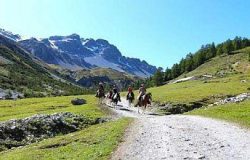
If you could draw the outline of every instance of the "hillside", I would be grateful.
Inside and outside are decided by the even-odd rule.
[[[154,95],[154,100],[161,102],[180,103],[189,103],[203,101],[206,99],[214,101],[217,98],[221,98],[226,97],[232,95],[236,95],[243,92],[247,92],[250,86],[250,63],[248,60],[248,56],[250,49],[249,47],[240,50],[234,51],[234,54],[228,55],[224,54],[215,57],[206,62],[194,70],[190,72],[183,74],[166,85],[149,89]],[[194,78],[188,81],[184,81],[179,83],[170,83],[180,79],[186,77],[194,77]],[[205,75],[211,75],[209,76],[203,76]],[[160,92],[162,94],[156,94]]]
[[[250,69],[250,65],[248,59],[250,51],[250,47],[248,47],[246,48],[232,52],[235,54],[230,55],[226,55],[226,54],[215,57],[203,64],[196,69],[181,76],[179,78],[186,76],[186,77],[193,76],[200,76],[208,74],[211,75],[218,76],[226,74],[246,73],[249,73]]]
[[[9,40],[4,37],[0,36],[0,83],[1,93],[1,97],[4,93],[8,92],[8,94],[13,91],[17,91],[25,95],[20,94],[20,96],[29,97],[52,95],[60,95],[81,94],[87,91],[83,89],[65,82],[65,81],[56,75],[51,73],[40,64],[39,64],[37,60],[33,58],[25,51],[21,48],[14,42]]]
[[[85,87],[95,88],[98,84],[100,82],[107,84],[106,87],[108,87],[114,84],[116,84],[120,89],[124,89],[125,88],[129,85],[133,83],[137,80],[141,79],[141,78],[124,72],[120,72],[110,68],[100,68],[86,69],[78,70],[74,71],[66,69],[61,69],[63,68],[56,66],[58,67],[53,66],[53,68],[63,76],[68,79],[70,79],[77,83],[78,84]]]

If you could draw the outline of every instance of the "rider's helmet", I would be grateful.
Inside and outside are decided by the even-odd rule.
[[[99,85],[103,85],[102,81],[101,83],[100,81]]]

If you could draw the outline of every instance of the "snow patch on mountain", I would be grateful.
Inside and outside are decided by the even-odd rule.
[[[93,52],[96,52],[98,49],[98,47],[90,47],[92,48],[88,47],[84,47],[87,49]]]
[[[59,50],[58,47],[53,43],[56,41],[50,40],[49,39],[50,45],[53,49]]]

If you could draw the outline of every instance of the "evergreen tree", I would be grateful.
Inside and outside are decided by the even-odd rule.
[[[163,84],[164,78],[163,68],[159,67],[153,77],[153,79],[154,85],[159,86]]]
[[[236,36],[232,43],[233,43],[233,46],[234,50],[237,50],[241,48],[241,40],[242,42],[241,37],[238,37]]]
[[[223,46],[223,51],[228,54],[230,54],[230,52],[234,50],[233,45],[231,40],[230,39],[226,41]]]
[[[180,68],[180,74],[184,73],[186,70],[186,60],[183,58],[182,58],[179,64]]]
[[[173,79],[179,76],[180,75],[180,71],[179,66],[176,62],[176,64],[174,64],[171,70],[171,78]]]
[[[190,70],[191,72],[194,67],[194,64],[193,55],[194,54],[190,53],[186,56],[186,60],[185,71],[189,72]]]
[[[223,45],[221,44],[217,46],[216,56],[217,55],[222,55],[223,53]]]
[[[168,81],[172,79],[171,76],[171,69],[167,68],[165,72],[164,79],[166,81]]]

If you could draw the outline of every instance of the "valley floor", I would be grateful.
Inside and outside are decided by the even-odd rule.
[[[224,159],[228,160],[233,159],[241,159],[245,160],[250,159],[250,131],[239,127],[230,123],[197,116],[183,115],[157,116],[138,114],[136,108],[129,108],[129,111],[119,110],[116,111],[121,115],[137,118],[132,126],[127,131],[124,141],[113,155],[112,159],[117,160],[138,160],[142,159],[146,160],[161,159]],[[126,102],[123,102],[122,106],[126,106]]]

